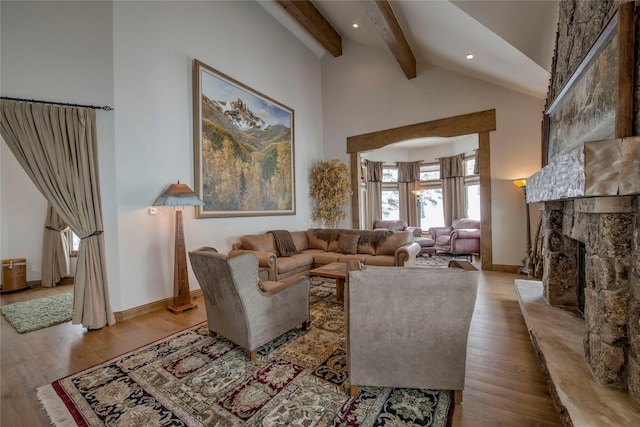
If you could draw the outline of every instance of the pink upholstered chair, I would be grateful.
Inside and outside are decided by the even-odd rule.
[[[451,227],[431,227],[429,231],[435,241],[435,251],[447,253],[454,255],[466,255],[470,257],[480,254],[480,221],[466,218],[454,220]]]

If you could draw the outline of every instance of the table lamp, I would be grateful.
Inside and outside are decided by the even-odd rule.
[[[172,304],[166,308],[175,314],[198,307],[191,300],[187,269],[186,255],[182,217],[182,208],[185,206],[201,206],[205,203],[185,184],[181,184],[179,181],[175,184],[171,184],[156,200],[152,206],[175,206],[175,239],[174,262],[174,292]]]

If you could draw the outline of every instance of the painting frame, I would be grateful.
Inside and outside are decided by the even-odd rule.
[[[195,218],[245,217],[292,215],[296,214],[295,177],[294,110],[194,58],[193,63],[193,116],[195,193],[203,200],[204,205],[195,207]]]
[[[546,154],[546,163],[550,162],[555,156],[588,140],[601,140],[613,138],[615,131],[617,108],[615,97],[617,91],[618,43],[618,12],[616,12],[607,24],[569,79],[544,113],[543,127],[545,146],[543,150]],[[599,100],[594,111],[586,115],[580,99],[585,93],[597,100],[600,93],[613,93],[613,100]],[[593,73],[599,73],[600,81],[607,81],[613,86],[613,90],[609,87],[595,87]],[[576,121],[576,111],[580,111],[581,121]],[[566,139],[571,141],[569,145],[562,145]],[[604,69],[606,77],[601,77]]]

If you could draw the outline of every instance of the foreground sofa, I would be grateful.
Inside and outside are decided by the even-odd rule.
[[[255,360],[257,348],[290,330],[301,326],[306,329],[310,327],[309,293],[310,283],[308,278],[303,276],[292,278],[287,282],[258,282],[258,264],[254,255],[246,254],[233,258],[222,255],[212,248],[200,248],[188,253],[195,274],[203,293],[206,307],[208,327],[212,334],[218,334],[246,349],[249,354],[249,360]]]
[[[457,261],[451,266],[460,268],[432,268],[418,267],[398,269],[365,266],[362,270],[354,269],[350,263],[345,292],[347,362],[351,396],[357,396],[359,386],[397,387],[442,390],[454,390],[456,402],[460,402],[465,384],[465,372],[468,335],[476,299],[479,273],[469,262]]]
[[[414,241],[414,236],[408,231],[393,232],[386,230],[319,229],[311,228],[305,231],[293,231],[289,233],[295,247],[292,252],[283,254],[276,241],[272,232],[262,234],[242,236],[239,242],[233,244],[228,256],[232,257],[249,252],[255,255],[264,274],[263,280],[278,281],[297,274],[306,274],[313,268],[335,262],[346,262],[350,260],[359,260],[363,265],[386,266],[415,266],[416,255],[420,252],[420,245]]]

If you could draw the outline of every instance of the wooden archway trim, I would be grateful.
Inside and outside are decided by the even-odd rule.
[[[495,109],[425,122],[353,136],[347,138],[347,151],[350,155],[350,163],[352,190],[351,210],[352,228],[360,228],[360,157],[360,153],[381,148],[394,143],[410,139],[430,137],[452,137],[478,133],[478,143],[480,170],[481,226],[481,264],[483,270],[493,270],[492,251],[491,194],[490,145],[490,132],[496,130],[496,118]]]

